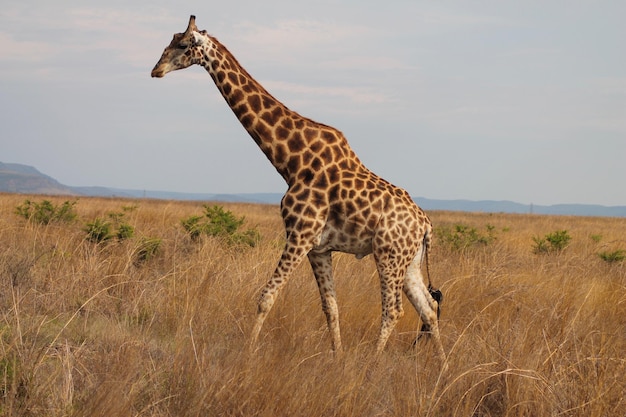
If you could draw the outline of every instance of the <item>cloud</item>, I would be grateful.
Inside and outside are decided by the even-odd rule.
[[[13,5],[0,20],[2,29],[0,33],[0,49],[4,52],[0,57],[0,62],[19,63],[29,66],[36,61],[39,65],[31,69],[21,68],[27,73],[35,72],[40,75],[55,73],[58,78],[64,72],[72,74],[72,67],[82,68],[86,65],[90,67],[136,69],[149,67],[154,64],[163,48],[169,40],[158,28],[169,24],[171,17],[162,10],[155,9],[148,13],[144,10],[130,8],[84,7],[81,2],[78,6],[53,7],[46,11],[45,6],[36,9],[36,14],[30,7]]]
[[[622,99],[626,99],[626,77],[598,77],[593,79],[592,79],[590,87],[594,90],[602,94],[610,95],[615,96],[621,96]]]
[[[2,50],[2,61],[18,62],[30,64],[43,61],[54,55],[59,50],[55,46],[49,43],[39,41],[15,39],[14,35],[7,33],[0,33],[0,50]]]
[[[73,9],[69,14],[72,31],[80,37],[86,37],[86,41],[81,39],[73,42],[72,47],[79,51],[107,51],[124,63],[131,67],[144,69],[153,65],[164,48],[170,40],[168,35],[158,28],[172,25],[174,18],[163,10],[152,10],[149,14],[141,10],[119,10],[88,8]]]
[[[279,60],[281,65],[292,65],[301,66],[303,61],[308,62],[312,65],[328,64],[328,57],[336,56],[347,45],[354,43],[354,39],[358,37],[364,42],[371,35],[367,27],[356,24],[341,24],[333,22],[309,19],[289,19],[273,22],[263,25],[247,21],[234,25],[234,43],[238,43],[245,51],[246,56],[256,62],[269,62],[273,60]]]
[[[332,44],[346,38],[357,37],[367,34],[369,31],[366,27],[354,24],[349,25],[316,20],[298,19],[279,20],[270,26],[257,24],[249,21],[236,25],[235,28],[239,34],[239,38],[247,43],[267,47],[281,47],[309,49],[313,46],[320,46]]]
[[[268,89],[280,93],[289,93],[290,95],[305,96],[310,99],[317,98],[321,98],[333,100],[338,97],[345,99],[350,103],[359,104],[371,104],[390,103],[395,100],[391,97],[376,90],[363,87],[341,87],[315,86],[279,81],[269,81],[265,83]]]
[[[510,26],[515,24],[513,21],[499,16],[484,14],[476,14],[467,12],[463,13],[454,12],[437,7],[429,10],[422,5],[416,13],[414,17],[415,25],[418,30],[422,30],[430,32],[446,32],[462,30],[466,30],[470,28],[479,28],[483,30],[488,27],[499,26]]]
[[[581,105],[582,109],[580,117],[576,118],[580,126],[590,129],[599,131],[616,133],[622,135],[626,134],[626,77],[600,77],[591,79],[580,94],[587,97]],[[589,103],[594,103],[589,108]]]
[[[411,64],[404,60],[390,56],[386,56],[382,54],[376,55],[372,54],[362,55],[358,53],[357,54],[343,55],[327,60],[325,63],[333,68],[343,70],[361,70],[365,68],[369,71],[383,71],[406,70],[418,70],[419,66]]]

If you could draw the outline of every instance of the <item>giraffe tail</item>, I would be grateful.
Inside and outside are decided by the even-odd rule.
[[[437,318],[439,319],[441,311],[440,306],[443,300],[443,296],[442,291],[434,287],[433,287],[430,275],[429,255],[431,247],[432,241],[432,227],[428,227],[424,235],[423,240],[423,247],[424,245],[422,264],[425,265],[426,274],[428,282],[428,290],[431,296],[437,303]]]
[[[441,291],[433,286],[430,275],[429,257],[432,240],[432,226],[429,224],[423,237],[423,242],[422,240],[423,247],[421,263],[424,266],[428,283],[428,291],[433,299],[437,302],[437,308],[436,312],[437,316],[437,320],[439,320],[441,312],[440,306],[443,300],[443,295]],[[417,337],[413,343],[413,347],[415,347],[420,338],[425,334],[429,334],[431,329],[429,324],[423,322]]]

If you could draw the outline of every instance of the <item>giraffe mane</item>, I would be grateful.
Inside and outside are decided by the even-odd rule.
[[[273,95],[259,82],[253,77],[249,73],[244,66],[241,65],[235,56],[229,49],[214,36],[208,34],[206,30],[196,31],[206,36],[215,44],[218,49],[223,49],[238,68],[241,73],[248,78],[255,81],[258,87],[262,92],[276,101],[276,102],[281,104],[285,109],[303,119],[322,128],[333,130],[343,137],[343,133],[338,129],[334,127],[311,119],[298,113],[298,112],[291,109]]]

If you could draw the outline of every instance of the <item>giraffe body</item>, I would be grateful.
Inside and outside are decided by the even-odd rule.
[[[398,319],[403,315],[402,291],[419,313],[424,325],[434,337],[440,356],[445,357],[439,334],[437,319],[438,306],[426,286],[421,272],[422,260],[427,259],[432,227],[427,215],[415,204],[408,193],[376,175],[362,164],[341,132],[334,128],[308,119],[289,109],[272,96],[239,64],[235,58],[217,39],[197,29],[193,15],[185,32],[176,34],[152,71],[152,77],[163,77],[166,73],[196,64],[206,69],[237,118],[289,186],[280,204],[286,234],[286,244],[275,272],[261,292],[256,320],[252,333],[251,344],[256,342],[264,322],[278,295],[296,267],[308,256],[319,288],[323,311],[326,316],[334,350],[338,352],[342,350],[338,318],[338,310],[332,274],[332,252],[337,251],[355,254],[358,259],[373,253],[380,279],[382,299],[382,321],[377,347],[378,352],[383,349]]]

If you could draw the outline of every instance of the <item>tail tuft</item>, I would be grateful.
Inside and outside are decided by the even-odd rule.
[[[433,288],[434,287],[429,286],[428,290],[433,299],[437,302],[437,318],[439,319],[441,311],[440,307],[443,300],[443,295],[441,291],[441,290]]]

